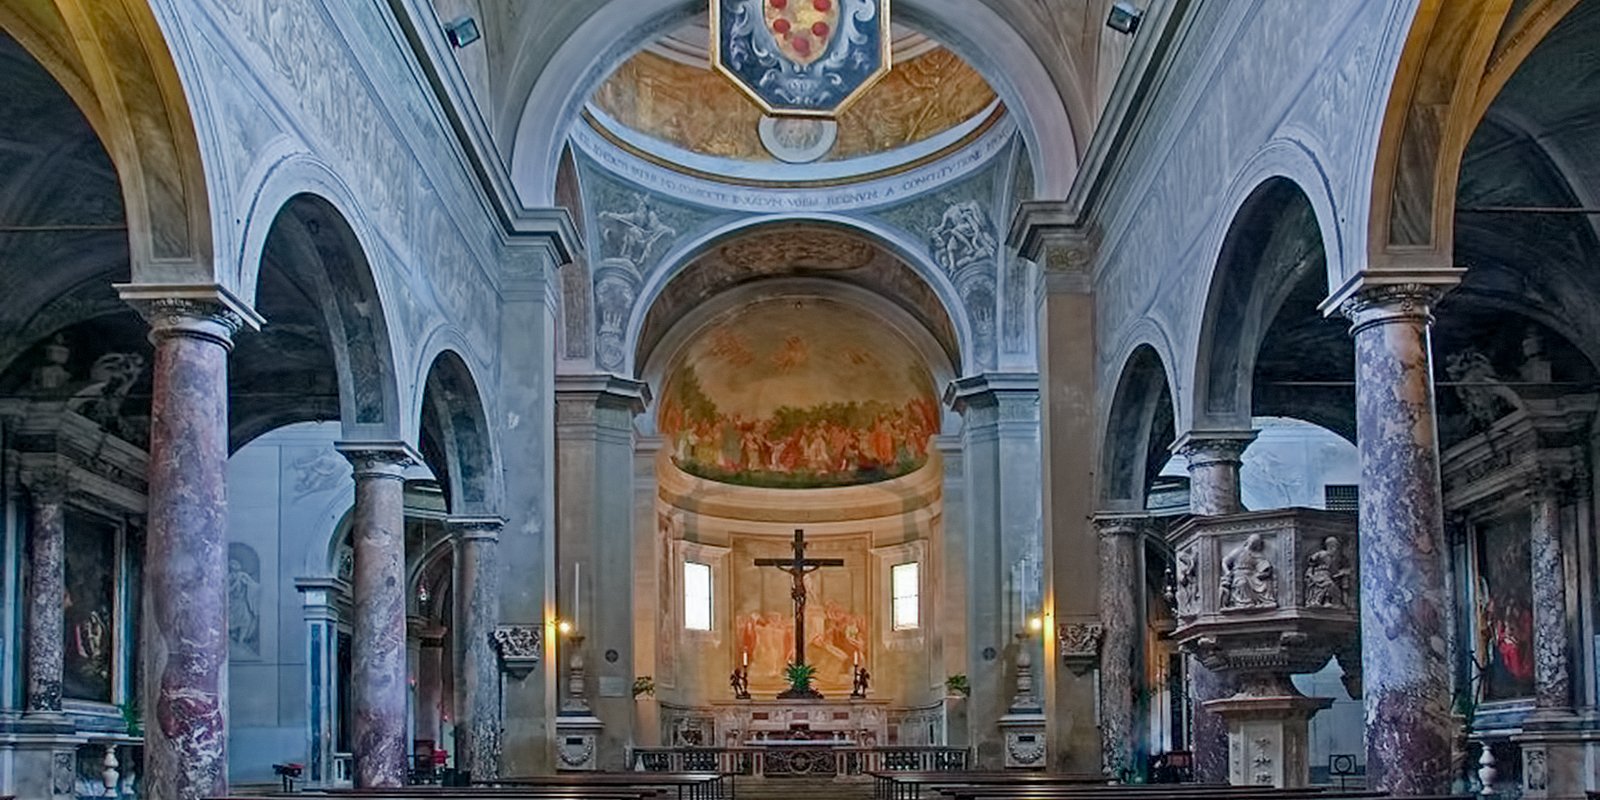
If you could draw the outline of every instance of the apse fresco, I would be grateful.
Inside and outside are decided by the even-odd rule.
[[[903,337],[847,306],[822,299],[786,300],[757,304],[703,332],[682,354],[667,380],[659,407],[658,428],[671,447],[671,459],[680,469],[702,478],[746,486],[801,489],[857,485],[901,477],[927,464],[929,440],[938,431],[940,410],[928,369]]]
[[[1482,653],[1482,699],[1490,702],[1531,697],[1534,693],[1534,661],[1531,577],[1530,530],[1526,519],[1514,518],[1479,527],[1477,533],[1478,620]]]

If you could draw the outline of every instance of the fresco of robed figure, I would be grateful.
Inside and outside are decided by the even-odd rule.
[[[1530,530],[1526,521],[1513,518],[1479,527],[1477,533],[1478,624],[1483,664],[1482,700],[1491,702],[1531,697],[1534,693],[1534,663],[1531,576]]]
[[[116,527],[94,516],[71,512],[66,516],[65,535],[64,660],[63,697],[106,703],[112,702],[113,659],[116,636],[115,601],[116,551]]]
[[[747,486],[800,489],[858,485],[904,476],[927,464],[930,438],[939,431],[940,409],[929,370],[904,338],[846,305],[825,299],[787,300],[758,303],[714,324],[685,349],[668,375],[658,413],[659,429],[669,444],[672,462],[686,472],[707,479]]]

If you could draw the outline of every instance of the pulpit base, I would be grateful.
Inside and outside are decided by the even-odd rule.
[[[1205,703],[1206,709],[1224,718],[1228,726],[1230,783],[1239,786],[1270,786],[1278,788],[1301,788],[1309,785],[1308,731],[1310,717],[1332,705],[1332,699],[1297,696],[1260,697],[1256,696],[1235,696]]]

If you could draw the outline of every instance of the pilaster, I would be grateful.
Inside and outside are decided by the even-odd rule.
[[[604,727],[595,733],[594,761],[601,770],[625,770],[625,752],[633,746],[634,701],[631,694],[636,643],[633,638],[634,546],[634,498],[630,491],[619,491],[618,478],[634,474],[634,421],[650,401],[648,385],[612,375],[559,376],[556,380],[557,492],[560,618],[576,629],[562,644],[581,649],[561,658],[570,673],[557,729],[569,727],[566,717],[591,710]],[[572,754],[558,744],[559,768],[568,764]],[[583,681],[570,679],[573,668],[583,670]]]

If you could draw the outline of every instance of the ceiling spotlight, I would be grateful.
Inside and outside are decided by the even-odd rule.
[[[1131,35],[1137,31],[1144,12],[1129,2],[1119,2],[1113,3],[1106,23],[1108,27],[1120,33]]]
[[[464,48],[481,38],[481,32],[475,20],[471,17],[462,17],[444,25],[444,31],[447,38],[455,48]]]

